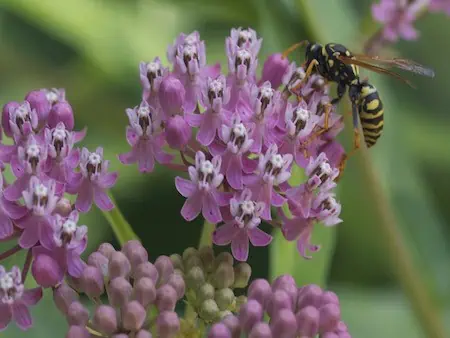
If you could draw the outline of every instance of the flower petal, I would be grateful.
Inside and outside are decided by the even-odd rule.
[[[0,303],[0,331],[4,330],[8,325],[10,322],[12,318],[12,315],[11,310],[9,305],[2,303]]]
[[[31,306],[36,304],[39,302],[43,295],[43,291],[41,287],[25,290],[23,294],[21,300],[26,304],[24,305]]]
[[[39,226],[39,240],[42,246],[49,250],[52,250],[55,246],[54,239],[53,235],[54,233],[53,229],[48,222],[41,222]]]
[[[19,328],[23,330],[28,330],[32,325],[32,319],[29,311],[27,306],[22,302],[17,302],[16,300],[12,306],[12,313],[13,319],[16,323]]]
[[[214,190],[213,189],[212,193],[216,202],[219,206],[224,207],[224,206],[228,207],[231,199],[233,197],[233,193],[229,192],[225,192]]]
[[[68,257],[68,263],[67,261],[68,269],[68,274],[73,277],[78,279],[81,275],[86,265],[81,259],[79,255],[73,254]]]
[[[197,192],[186,200],[181,210],[181,214],[186,221],[191,221],[197,217],[200,213],[202,209],[203,201],[203,195],[199,192]]]
[[[194,194],[196,190],[197,186],[197,185],[193,183],[193,182],[186,179],[179,177],[175,177],[175,182],[176,188],[181,195],[186,198],[188,198]]]
[[[283,197],[275,191],[273,190],[272,189],[271,204],[276,207],[281,207],[287,200],[287,199]]]
[[[213,224],[216,224],[223,220],[220,211],[219,206],[214,197],[213,194],[209,193],[204,196],[203,200],[203,204],[202,213],[205,219],[209,222]]]
[[[243,188],[243,181],[242,176],[243,178],[242,169],[243,171],[242,165],[242,161],[240,156],[232,156],[230,159],[227,170],[226,171],[226,177],[227,181],[233,189],[240,190],[244,189]]]
[[[249,247],[249,242],[247,232],[242,230],[236,235],[232,241],[231,246],[232,253],[236,260],[241,261],[245,261],[248,259]]]
[[[223,224],[225,225],[220,226],[213,232],[212,239],[214,244],[219,245],[226,245],[230,244],[233,239],[237,234],[240,230],[237,226],[236,227],[233,221],[231,222]]]
[[[213,113],[207,113],[209,114],[204,114],[204,117],[201,125],[197,134],[197,139],[201,144],[205,146],[209,146],[213,141],[216,135],[216,131],[215,118],[212,114]]]
[[[106,192],[101,188],[97,186],[94,189],[94,199],[95,203],[101,210],[108,211],[112,210],[114,207],[114,205],[112,201]]]
[[[22,192],[28,188],[29,176],[28,174],[24,174],[16,180],[10,185],[6,188],[4,192],[4,196],[7,200],[11,201],[15,201],[19,200],[22,196]]]
[[[155,164],[155,160],[152,146],[147,142],[145,141],[138,141],[140,142],[136,145],[137,149],[136,161],[138,162],[138,167],[140,172],[143,173],[148,172],[152,172],[154,169]]]
[[[4,239],[12,235],[14,231],[13,225],[11,220],[4,214],[0,214],[0,239]]]
[[[23,217],[27,213],[28,209],[25,207],[18,204],[14,202],[11,202],[2,197],[1,198],[1,202],[3,209],[4,213],[10,218],[16,220]]]
[[[39,238],[39,228],[36,223],[31,226],[27,226],[20,237],[18,242],[21,247],[25,249],[28,249],[32,247],[38,242]]]
[[[261,247],[269,245],[273,239],[272,236],[266,233],[260,229],[259,228],[249,229],[248,234],[249,238],[252,245],[257,247],[259,246]]]
[[[94,193],[93,188],[90,182],[86,181],[84,181],[80,186],[75,204],[76,208],[81,212],[88,212],[90,209],[93,201],[93,197]]]
[[[185,113],[184,117],[186,122],[192,127],[199,127],[201,124],[204,117],[204,114],[186,113]]]
[[[115,185],[116,182],[118,178],[118,172],[110,172],[101,176],[98,182],[98,185],[103,189],[108,189]]]

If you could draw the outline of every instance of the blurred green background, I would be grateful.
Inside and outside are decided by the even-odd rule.
[[[88,126],[88,135],[83,144],[89,148],[104,145],[106,157],[112,160],[112,169],[120,171],[120,179],[113,192],[120,208],[153,257],[162,254],[181,253],[184,248],[197,245],[201,229],[201,220],[186,224],[178,213],[184,200],[175,190],[172,173],[159,169],[150,175],[140,175],[135,166],[121,166],[115,156],[128,149],[125,138],[126,117],[124,109],[139,104],[141,92],[138,76],[138,62],[160,55],[166,63],[166,48],[180,32],[199,31],[207,46],[208,62],[222,61],[226,72],[224,40],[232,27],[252,27],[264,38],[260,64],[268,54],[281,51],[299,40],[317,38],[342,43],[359,52],[365,37],[362,32],[376,28],[370,19],[370,0],[231,0],[225,1],[203,0],[0,0],[0,103],[21,99],[32,89],[53,87],[64,88],[75,111],[77,129]],[[396,81],[369,74],[372,82],[379,88],[386,107],[385,134],[370,152],[387,198],[395,211],[398,222],[419,273],[423,277],[437,307],[449,321],[450,305],[450,209],[448,205],[450,157],[448,101],[450,68],[448,64],[450,21],[444,14],[429,14],[416,24],[422,34],[418,42],[401,42],[382,52],[390,55],[396,53],[434,67],[438,76],[432,80],[410,76],[418,88],[412,90]],[[271,253],[265,248],[252,248],[250,262],[254,269],[254,277],[268,276],[268,261],[271,256],[272,271],[291,272],[302,282],[324,282],[340,295],[344,318],[354,337],[372,338],[425,337],[394,277],[394,269],[379,231],[380,216],[375,212],[373,196],[367,194],[367,186],[356,159],[351,160],[340,185],[339,198],[343,205],[343,223],[334,229],[318,230],[312,241],[325,246],[312,261],[304,262],[289,246]],[[0,337],[64,337],[66,323],[52,305],[51,294],[46,299],[34,309],[35,328],[24,334],[11,327]],[[110,229],[100,213],[95,209],[81,219],[89,226],[91,252],[102,241],[116,242]],[[17,256],[7,264],[22,264],[23,257]],[[291,56],[302,62],[302,53],[298,52]]]

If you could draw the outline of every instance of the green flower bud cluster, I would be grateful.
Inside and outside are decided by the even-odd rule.
[[[232,255],[227,252],[223,252],[215,256],[213,249],[209,247],[203,247],[198,250],[194,248],[187,248],[181,256],[177,254],[170,256],[175,271],[183,275],[186,285],[186,301],[195,311],[198,317],[207,324],[213,323],[219,321],[229,314],[238,312],[240,305],[246,302],[246,296],[235,296],[235,289],[241,289],[247,287],[251,274],[251,269],[250,265],[244,262],[240,262],[234,266],[234,260]]]

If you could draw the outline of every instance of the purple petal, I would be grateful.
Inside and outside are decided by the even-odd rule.
[[[242,167],[242,161],[240,156],[232,156],[227,169],[226,174],[227,181],[233,189],[239,190],[243,190]]]
[[[21,177],[24,173],[25,169],[21,162],[16,155],[11,158],[11,169],[15,177]]]
[[[81,185],[79,189],[78,194],[75,205],[78,210],[85,213],[89,211],[91,207],[93,200],[94,191],[92,186],[90,182],[86,181],[84,181]]]
[[[53,229],[48,222],[42,222],[39,227],[39,240],[42,246],[47,249],[51,250],[55,247],[54,238],[54,231]]]
[[[76,194],[78,191],[78,190],[80,187],[83,180],[83,176],[82,176],[81,172],[71,174],[68,178],[67,176],[67,183],[66,188],[68,193],[72,194]]]
[[[77,167],[79,163],[80,159],[80,153],[79,149],[75,149],[71,151],[68,156],[65,160],[66,165],[70,168],[73,169]]]
[[[11,310],[9,305],[2,303],[0,303],[0,331],[4,330],[8,325],[10,322],[12,318],[12,315]]]
[[[237,226],[235,226],[233,222],[229,222],[217,228],[216,229],[213,234],[212,237],[214,244],[219,245],[226,245],[230,244],[233,239],[237,234],[240,230]]]
[[[74,143],[77,143],[81,141],[85,138],[87,131],[87,126],[80,131],[79,132],[75,131],[73,133],[73,137]]]
[[[116,172],[112,172],[104,174],[100,178],[98,184],[102,189],[108,189],[115,185],[116,182],[118,178],[118,173]]]
[[[223,220],[220,211],[219,206],[215,199],[213,194],[209,193],[204,196],[203,200],[203,204],[202,213],[205,219],[209,222],[213,224],[216,224]]]
[[[136,160],[134,160],[138,162],[138,167],[140,172],[143,173],[148,172],[152,172],[154,169],[155,164],[154,155],[152,147],[149,143],[150,142],[143,141],[139,141],[136,146]]]
[[[1,199],[2,199],[1,203],[2,203],[3,210],[8,217],[14,220],[16,220],[23,217],[27,212],[28,211],[26,207],[20,205],[14,202],[11,202],[2,197]]]
[[[216,129],[215,118],[213,114],[211,113],[206,113],[208,114],[204,114],[204,117],[201,125],[197,134],[197,139],[201,144],[205,146],[209,146],[213,141],[216,135]]]
[[[26,290],[24,292],[21,299],[24,303],[25,305],[30,306],[37,304],[41,299],[43,295],[43,291],[41,287],[37,287],[32,289]]]
[[[0,214],[0,239],[4,239],[12,235],[14,231],[13,225],[11,220],[5,215],[4,214]]]
[[[214,78],[218,77],[220,73],[221,67],[220,63],[217,63],[213,65],[205,66],[202,70],[202,74],[205,78],[210,77],[214,79]]]
[[[17,147],[16,145],[8,145],[0,144],[0,161],[5,163],[9,163],[12,159],[13,158],[15,153],[16,153]]]
[[[223,155],[226,150],[226,145],[220,140],[216,138],[215,138],[211,144],[208,147],[210,151],[213,156],[222,155]]]
[[[126,132],[126,136],[127,142],[128,142],[130,146],[134,146],[139,140],[139,136],[133,128],[129,127],[127,127]]]
[[[276,191],[272,190],[271,202],[273,206],[277,207],[281,207],[287,200],[287,199],[283,197],[279,194]]]
[[[12,313],[13,319],[16,323],[19,328],[23,330],[28,330],[32,325],[32,319],[29,311],[27,307],[24,303],[16,301],[12,306]]]
[[[297,238],[310,226],[310,220],[308,219],[299,217],[291,219],[287,219],[285,216],[284,218],[282,230],[284,237],[289,241],[295,240]]]
[[[205,115],[204,114],[186,113],[185,112],[184,118],[185,116],[185,121],[192,127],[198,127],[200,126]]]
[[[19,200],[22,196],[22,192],[28,188],[29,176],[30,175],[24,174],[15,181],[5,189],[4,193],[4,197],[8,200],[11,201],[15,201]]]
[[[248,230],[248,234],[250,241],[251,242],[253,246],[266,246],[270,244],[272,240],[272,236],[266,233],[260,229],[259,228],[256,228]]]
[[[20,237],[18,242],[21,247],[25,249],[28,249],[32,247],[38,242],[39,238],[39,228],[37,224],[32,224],[31,226],[27,226]]]
[[[197,193],[188,198],[187,199],[184,204],[181,210],[181,214],[186,221],[191,221],[197,217],[200,213],[202,211],[203,199],[203,195],[201,192],[197,192]]]
[[[176,188],[181,195],[186,198],[188,198],[194,194],[196,190],[196,184],[195,184],[189,180],[181,178],[182,177],[177,177],[176,176],[175,181]]]
[[[73,277],[78,279],[81,275],[86,265],[81,259],[78,255],[73,255],[68,257],[68,263],[67,261],[68,267],[68,274]]]
[[[242,230],[236,235],[232,241],[231,246],[232,253],[236,260],[242,261],[246,261],[248,257],[249,249],[249,243],[248,236],[246,232],[247,231]]]
[[[225,192],[214,190],[210,193],[212,193],[214,198],[216,202],[219,206],[224,207],[224,206],[228,207],[231,199],[233,197],[233,193],[231,192]]]
[[[118,157],[119,161],[123,164],[127,164],[126,165],[134,163],[137,161],[137,153],[136,149],[133,148],[130,152],[119,154]]]
[[[114,203],[113,205],[112,201],[106,192],[101,188],[97,186],[94,189],[94,199],[95,203],[101,210],[108,211],[112,210],[114,207]]]

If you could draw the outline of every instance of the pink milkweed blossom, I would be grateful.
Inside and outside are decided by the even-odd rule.
[[[137,163],[140,172],[151,172],[154,168],[155,160],[161,163],[169,163],[173,159],[171,155],[165,153],[162,149],[165,141],[161,126],[161,120],[157,112],[144,100],[140,105],[132,109],[125,110],[129,120],[129,125],[126,130],[127,140],[129,144],[132,148],[130,152],[118,155],[119,160],[124,164],[128,164]]]
[[[42,297],[42,288],[38,287],[33,289],[26,290],[23,284],[20,269],[16,266],[12,268],[10,272],[6,272],[5,268],[0,265],[0,331],[6,329],[10,322],[14,321],[21,330],[28,330],[32,325],[32,319],[28,308],[36,304],[37,304]]]
[[[103,159],[103,147],[98,147],[95,152],[91,152],[86,148],[82,148],[80,163],[80,172],[74,174],[71,181],[68,186],[68,192],[77,194],[77,198],[74,206],[81,212],[88,212],[90,209],[93,202],[101,209],[107,211],[111,210],[114,206],[110,198],[104,190],[111,188],[116,183],[118,176],[118,172],[108,172],[109,165],[109,161]]]
[[[450,15],[450,1],[448,0],[431,0],[430,6],[429,7],[431,11],[442,11],[446,13],[448,15]]]
[[[213,242],[217,245],[226,245],[231,243],[231,247],[233,255],[238,261],[247,261],[249,250],[249,240],[255,246],[268,246],[273,238],[257,227],[262,223],[260,216],[265,207],[264,202],[256,202],[252,200],[252,192],[248,189],[244,189],[239,197],[230,199],[230,208],[232,219],[227,221],[216,229],[213,234]]]
[[[207,160],[204,153],[200,151],[195,155],[195,167],[191,165],[188,169],[190,180],[184,179],[180,177],[176,177],[175,182],[178,192],[182,195],[187,198],[181,210],[181,214],[186,221],[191,221],[197,217],[202,212],[203,217],[209,222],[215,224],[223,220],[220,211],[219,206],[227,206],[231,197],[229,194],[217,190],[222,183],[224,176],[220,172],[222,160],[220,156],[215,156],[211,161]]]
[[[250,28],[246,29],[240,27],[236,29],[234,28],[231,29],[230,36],[226,38],[226,49],[228,54],[235,54],[236,50],[240,48],[246,48],[251,51],[254,56],[257,56],[261,47],[262,43],[262,38],[258,39],[256,31]]]
[[[10,121],[9,119],[9,125],[13,135],[14,140],[16,144],[22,144],[26,142],[29,136],[33,133],[33,129],[37,128],[38,124],[38,119],[36,111],[31,109],[29,102],[25,101],[15,109],[11,109],[9,112]]]
[[[157,57],[151,62],[140,62],[139,67],[139,71],[140,79],[143,90],[142,95],[142,99],[147,101],[150,106],[159,107],[158,93],[160,85],[163,79],[168,73],[168,69],[164,67],[161,62],[159,57]]]

